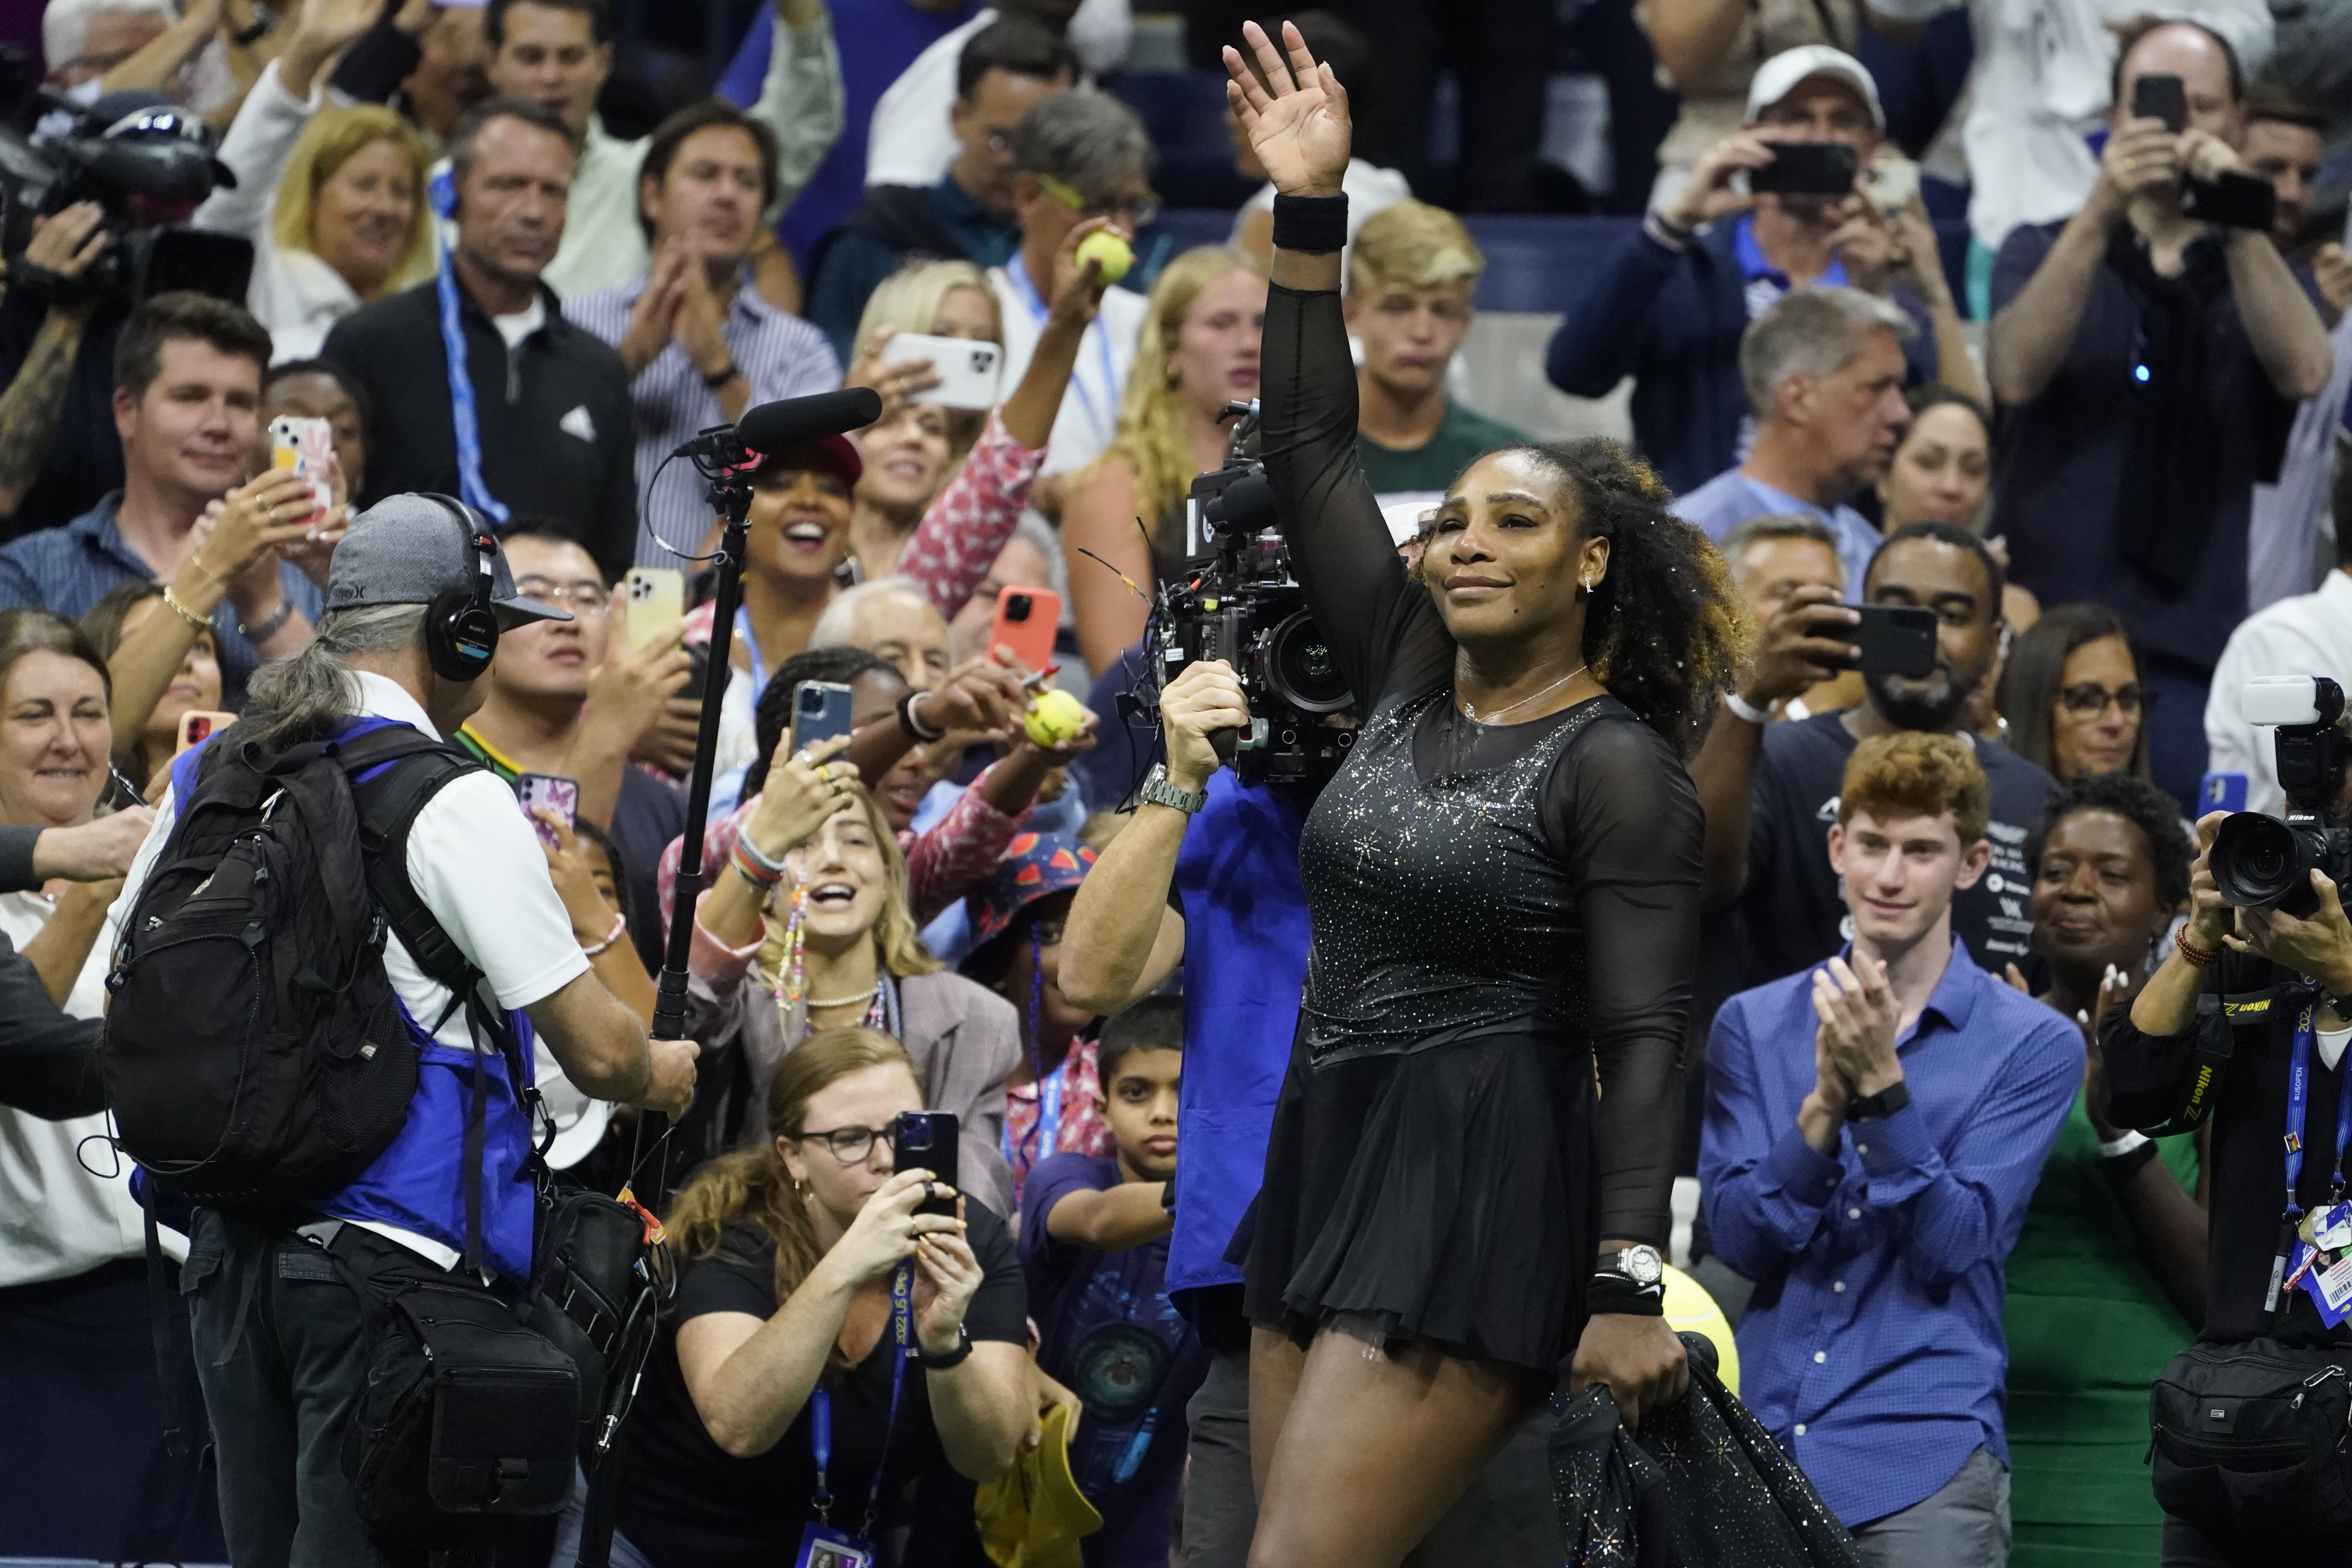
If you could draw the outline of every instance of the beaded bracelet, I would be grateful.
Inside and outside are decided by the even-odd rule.
[[[604,939],[593,946],[583,946],[583,954],[593,958],[614,947],[626,933],[626,918],[616,914],[614,925]]]
[[[784,869],[781,864],[772,867],[763,863],[755,851],[751,849],[746,839],[739,837],[730,854],[730,864],[749,881],[762,888],[772,888],[782,879]]]
[[[185,622],[193,629],[200,632],[209,630],[209,621],[194,612],[178,598],[173,588],[167,584],[163,591],[162,597],[164,604]]]
[[[2184,960],[2193,967],[2205,968],[2218,962],[2221,955],[2219,951],[2199,947],[2189,940],[2184,930],[2175,940],[2175,949]]]

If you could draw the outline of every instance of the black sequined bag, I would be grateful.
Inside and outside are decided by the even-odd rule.
[[[1690,1352],[1691,1384],[1685,1398],[1645,1415],[1638,1436],[1624,1429],[1614,1397],[1601,1385],[1554,1401],[1558,1418],[1549,1446],[1555,1493],[1568,1550],[1566,1561],[1581,1568],[1865,1568],[1859,1549],[1793,1461],[1717,1376],[1714,1347],[1699,1335],[1680,1335]]]

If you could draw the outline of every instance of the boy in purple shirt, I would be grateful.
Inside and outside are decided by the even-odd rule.
[[[1041,1341],[1036,1358],[1045,1372],[1078,1394],[1085,1410],[1072,1444],[1072,1468],[1080,1489],[1103,1514],[1103,1527],[1082,1542],[1087,1568],[1160,1568],[1167,1563],[1187,1447],[1185,1405],[1207,1370],[1207,1352],[1165,1294],[1165,1270],[1171,1218],[1182,1040],[1181,1000],[1147,996],[1105,1024],[1099,1046],[1099,1113],[1114,1137],[1116,1157],[1058,1153],[1038,1163],[1029,1174],[1020,1222],[1019,1252]]]

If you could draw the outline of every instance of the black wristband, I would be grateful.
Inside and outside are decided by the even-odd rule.
[[[1663,1286],[1642,1287],[1623,1275],[1608,1272],[1595,1273],[1588,1290],[1587,1308],[1589,1315],[1633,1315],[1652,1317],[1663,1316]]]
[[[2102,1159],[2102,1169],[2109,1179],[2119,1183],[2130,1179],[2146,1164],[2158,1157],[2158,1143],[2150,1138],[2120,1154]]]
[[[913,715],[912,704],[921,693],[910,690],[902,694],[897,706],[897,720],[903,732],[912,740],[919,743],[933,742],[944,738],[945,730],[928,731],[917,721]]]
[[[715,392],[722,388],[740,374],[736,362],[730,359],[721,372],[702,375],[701,379],[708,389]]]
[[[1885,1120],[1908,1106],[1911,1097],[1906,1081],[1899,1080],[1874,1095],[1857,1097],[1848,1102],[1846,1116],[1848,1121]]]
[[[1275,196],[1272,243],[1276,247],[1307,254],[1328,254],[1340,251],[1347,243],[1348,197],[1344,194],[1326,197]]]
[[[919,1352],[920,1363],[928,1371],[945,1371],[960,1365],[971,1356],[973,1346],[965,1326],[960,1323],[958,1327],[958,1343],[955,1349],[942,1356],[935,1357]]]

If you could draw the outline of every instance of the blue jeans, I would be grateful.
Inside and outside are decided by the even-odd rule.
[[[560,1518],[553,1552],[548,1568],[576,1568],[587,1500],[587,1479],[583,1471],[575,1468],[575,1482]],[[610,1568],[656,1568],[649,1559],[615,1530],[611,1542]]]

